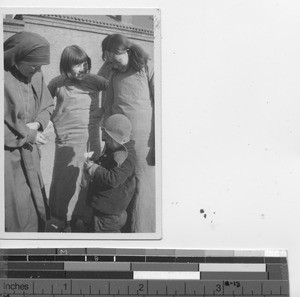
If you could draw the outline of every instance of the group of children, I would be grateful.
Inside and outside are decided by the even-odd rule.
[[[90,74],[91,60],[84,50],[76,45],[66,47],[61,54],[60,67],[60,75],[51,80],[47,87],[41,69],[43,65],[50,65],[50,43],[38,33],[23,31],[10,36],[4,43],[4,112],[5,192],[5,232],[128,232],[133,233],[144,232],[155,232],[156,228],[154,117],[154,70],[148,54],[139,46],[120,34],[110,34],[102,42],[104,67],[100,70],[101,75]],[[54,165],[49,197],[47,198],[40,166],[40,146],[47,144],[43,132],[51,118],[56,136]],[[105,104],[98,98],[106,92]],[[103,149],[100,144],[101,133],[105,143]]]
[[[53,98],[56,98],[56,106],[51,118],[56,136],[55,145],[55,156],[52,179],[49,196],[49,204],[52,218],[46,222],[46,232],[120,232],[127,220],[127,214],[126,210],[133,196],[136,186],[135,174],[136,158],[134,147],[135,143],[131,138],[132,125],[129,119],[123,114],[115,114],[109,117],[102,123],[103,112],[99,100],[99,93],[107,89],[109,81],[101,76],[90,74],[91,60],[82,48],[76,45],[72,45],[65,48],[61,55],[60,66],[61,75],[50,81],[48,88]],[[105,143],[104,149],[100,147],[100,133]],[[93,152],[91,157],[88,152]],[[101,134],[99,129],[101,125]]]

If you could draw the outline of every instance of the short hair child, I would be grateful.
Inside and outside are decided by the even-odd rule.
[[[88,71],[90,71],[91,67],[91,60],[90,58],[82,48],[77,45],[72,45],[67,47],[63,50],[63,51],[61,55],[60,64],[60,72],[63,77],[72,78],[72,66],[86,62],[87,62],[88,66]]]
[[[85,227],[79,230],[78,226],[78,222],[83,221],[88,224],[91,218],[91,209],[85,205],[86,191],[84,184],[83,168],[85,160],[84,155],[87,151],[100,151],[99,123],[101,119],[102,111],[99,105],[99,93],[107,89],[108,81],[102,77],[90,73],[91,65],[91,60],[84,50],[77,45],[72,45],[65,48],[61,54],[60,67],[61,75],[52,79],[48,85],[51,95],[56,98],[56,106],[51,118],[54,128],[56,136],[55,158],[49,196],[49,204],[53,221],[55,221],[46,231],[53,232],[85,232]],[[51,226],[56,226],[54,230]]]

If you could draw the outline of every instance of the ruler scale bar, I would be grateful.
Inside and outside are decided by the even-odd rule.
[[[289,297],[289,289],[287,255],[286,251],[252,251],[219,251],[154,249],[90,249],[80,248],[78,249],[0,249],[0,296],[19,297],[77,296],[128,297],[137,295],[147,297],[177,296],[202,297],[210,296],[245,297],[252,296]]]
[[[279,293],[283,296],[288,296],[288,282],[272,283],[264,281],[187,281],[184,283],[176,281],[150,281],[146,282],[136,281],[124,281],[82,280],[57,280],[53,279],[45,280],[41,280],[37,283],[18,279],[18,281],[6,281],[0,280],[1,288],[4,288],[6,294],[44,295],[53,293],[56,294],[71,294],[75,295],[83,293],[93,295],[162,295],[167,296],[172,295],[191,296],[195,295],[199,296],[206,295],[226,295],[230,294],[239,295],[258,295],[262,294],[267,295],[275,295]],[[32,287],[35,287],[34,292]]]

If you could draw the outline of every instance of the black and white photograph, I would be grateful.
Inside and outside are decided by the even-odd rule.
[[[159,95],[160,82],[156,78],[156,70],[159,77],[159,11],[154,9],[113,11],[109,14],[100,13],[80,14],[80,10],[73,9],[60,14],[25,13],[3,14],[4,108],[4,162],[5,166],[4,187],[4,237],[31,236],[35,234],[46,237],[74,238],[78,235],[114,238],[160,238],[160,210],[159,177],[160,157],[158,140],[159,126]]]
[[[3,149],[0,157],[0,294],[15,296],[153,296],[228,296],[300,297],[300,254],[299,217],[300,199],[300,1],[296,0],[87,0],[83,1],[55,0],[0,0],[0,38],[3,45],[0,49],[0,90],[1,94],[0,114],[4,117],[0,133]]]

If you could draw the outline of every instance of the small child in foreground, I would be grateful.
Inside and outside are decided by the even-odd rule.
[[[91,178],[88,199],[90,205],[93,209],[93,232],[121,232],[121,229],[125,224],[127,220],[127,214],[126,209],[130,202],[135,191],[136,185],[135,173],[136,157],[134,147],[134,141],[130,139],[132,127],[131,123],[127,117],[121,114],[115,114],[108,118],[103,128],[105,147],[102,155],[96,163],[89,160],[85,161],[85,170]]]

